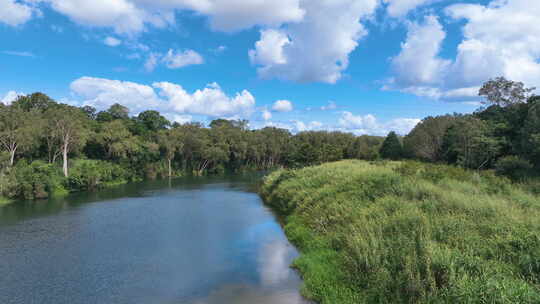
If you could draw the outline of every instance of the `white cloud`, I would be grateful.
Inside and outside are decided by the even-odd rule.
[[[450,6],[444,11],[455,21],[466,20],[463,30],[463,39],[457,48],[457,57],[452,60],[446,60],[439,57],[442,42],[445,38],[445,31],[435,17],[428,16],[423,24],[412,24],[409,28],[409,34],[400,54],[392,60],[395,77],[383,89],[395,89],[421,96],[448,101],[478,102],[477,92],[482,83],[494,77],[501,76],[517,81],[522,81],[527,86],[540,86],[540,24],[536,20],[540,14],[540,1],[514,0],[508,1],[494,0],[489,5],[468,4],[458,4]]]
[[[279,26],[286,22],[297,22],[303,19],[304,12],[299,6],[300,0],[254,1],[236,0],[95,0],[91,1],[85,0],[33,0],[31,1],[50,3],[51,7],[58,12],[67,16],[76,23],[93,27],[104,27],[113,28],[116,33],[132,35],[145,31],[149,25],[161,28],[175,23],[175,15],[176,11],[188,10],[209,17],[210,25],[213,30],[229,32],[250,28],[257,25],[264,26]],[[13,0],[0,0],[13,5]]]
[[[293,103],[287,100],[279,100],[275,102],[272,107],[272,110],[278,112],[289,112],[293,110]]]
[[[153,52],[149,54],[146,61],[144,65],[145,70],[149,72],[153,71],[160,63],[165,65],[168,69],[176,69],[191,65],[199,65],[204,63],[204,59],[200,54],[193,50],[177,51],[171,49],[165,54]]]
[[[388,14],[393,17],[403,17],[407,15],[411,11],[418,7],[419,7],[433,2],[437,0],[382,0],[386,3],[388,3],[387,10]]]
[[[337,106],[335,102],[333,101],[329,101],[327,105],[320,107],[321,110],[325,111],[329,110],[333,110],[337,109]]]
[[[151,72],[154,71],[154,70],[158,64],[159,58],[161,55],[157,53],[150,53],[144,65],[144,67],[147,72]]]
[[[190,122],[193,121],[193,117],[190,115],[181,115],[173,114],[171,120],[174,122],[176,122],[180,124],[185,124]]]
[[[24,96],[25,94],[14,91],[10,91],[0,100],[2,104],[9,105],[14,101],[20,96]]]
[[[122,41],[116,38],[109,36],[105,38],[103,42],[105,45],[113,47],[119,46],[122,42]]]
[[[510,79],[521,81],[533,86],[540,84],[540,24],[537,19],[540,14],[540,1],[514,0],[508,1],[494,0],[487,6],[468,4],[457,4],[446,9],[447,14],[455,20],[466,20],[467,24],[463,28],[464,39],[458,47],[458,55],[450,73],[458,76],[449,78],[449,85],[453,87],[476,86],[492,77],[503,75]]]
[[[270,120],[272,117],[272,113],[266,109],[262,110],[262,112],[261,117],[266,121]]]
[[[367,0],[363,1],[351,0],[330,1],[320,0],[304,0],[299,3],[305,12],[304,18],[300,21],[288,24],[284,27],[270,29],[261,31],[261,38],[256,44],[254,49],[249,52],[250,58],[253,64],[260,65],[258,69],[259,76],[263,78],[273,78],[301,82],[316,82],[335,83],[342,77],[342,73],[349,65],[349,55],[358,45],[358,41],[368,33],[360,21],[371,17],[378,5],[379,0]]]
[[[408,26],[408,32],[406,40],[401,46],[401,50],[400,54],[392,59],[392,66],[396,75],[396,82],[404,86],[434,84],[440,83],[451,61],[436,57],[440,51],[442,42],[446,36],[442,26],[436,16],[427,16],[423,24],[411,23]]]
[[[31,6],[17,2],[14,0],[0,0],[0,22],[12,26],[17,26],[25,23],[31,19],[33,14],[34,10]]]
[[[177,113],[184,113],[206,115],[216,117],[245,117],[249,116],[253,113],[255,105],[255,99],[249,91],[245,90],[240,93],[237,93],[235,97],[229,97],[222,91],[218,84],[214,83],[201,90],[196,90],[193,94],[189,94],[179,85],[167,82],[162,82],[158,83],[154,83],[153,87],[160,90],[160,96],[166,99],[170,104],[172,110]]]
[[[296,22],[302,19],[304,12],[300,7],[300,0],[249,1],[241,0],[175,0],[171,1],[165,0],[135,0],[135,2],[143,5],[156,7],[185,9],[192,10],[196,12],[210,17],[210,24],[212,29],[220,31],[230,32],[250,28],[256,25],[267,26],[278,26],[286,22]]]
[[[143,85],[133,82],[87,77],[82,77],[72,82],[70,86],[72,92],[84,99],[83,104],[93,106],[101,110],[109,108],[112,104],[119,103],[128,107],[134,114],[149,109],[163,108],[163,104],[151,86]]]
[[[249,91],[245,90],[232,97],[227,96],[219,86],[215,83],[209,85],[204,89],[189,93],[178,84],[163,82],[154,83],[150,86],[131,82],[88,77],[82,77],[71,83],[71,91],[82,98],[85,105],[91,105],[99,109],[105,109],[116,103],[122,104],[131,109],[133,114],[150,109],[157,110],[173,118],[187,118],[187,115],[205,115],[213,117],[236,118],[243,118],[248,117],[255,111],[255,99]]]
[[[342,129],[358,134],[380,135],[381,136],[388,134],[390,131],[394,131],[399,134],[403,135],[408,133],[421,121],[420,119],[402,118],[395,119],[384,123],[379,123],[376,118],[376,117],[370,114],[363,116],[355,115],[350,112],[344,111],[339,119],[339,125]]]
[[[3,51],[2,53],[9,55],[15,56],[26,57],[34,57],[36,56],[32,53],[27,51]]]
[[[170,69],[176,69],[184,67],[190,65],[196,65],[203,64],[204,60],[202,56],[196,52],[192,50],[186,50],[182,52],[176,52],[170,49],[166,55],[162,59],[165,65]]]

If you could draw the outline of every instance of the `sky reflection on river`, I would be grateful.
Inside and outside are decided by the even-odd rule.
[[[249,183],[237,179],[218,182],[202,179],[173,181],[172,186],[155,182],[128,186],[109,193],[91,194],[82,193],[59,200],[6,206],[0,210],[0,304],[7,304],[84,304],[88,303],[141,304],[264,304],[268,303],[289,304],[304,303],[299,293],[301,281],[297,273],[289,267],[298,252],[288,242],[279,224],[257,195],[249,190]]]

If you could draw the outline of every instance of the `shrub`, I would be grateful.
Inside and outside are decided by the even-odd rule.
[[[119,184],[127,182],[129,177],[129,172],[119,165],[104,161],[98,160],[78,159],[73,161],[69,176],[66,182],[68,188],[73,191],[92,190],[114,184]]]
[[[35,161],[29,164],[24,161],[19,161],[15,167],[8,169],[7,178],[7,183],[3,188],[4,196],[11,198],[34,199],[41,199],[46,198],[53,194],[61,194],[67,192],[63,186],[64,179],[58,167],[41,161]]]
[[[496,173],[500,175],[506,176],[513,180],[524,180],[530,175],[533,168],[532,164],[528,161],[520,158],[516,156],[508,156],[502,158],[498,160],[495,166]]]

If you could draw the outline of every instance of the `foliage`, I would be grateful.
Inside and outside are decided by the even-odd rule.
[[[489,103],[504,107],[518,103],[525,102],[529,96],[530,93],[537,88],[525,88],[523,82],[516,82],[508,80],[503,77],[498,77],[485,82],[479,91],[479,96],[485,96],[488,101],[483,103]]]
[[[516,156],[507,156],[498,160],[495,166],[495,171],[496,169],[497,174],[501,175],[506,176],[514,180],[523,180],[530,176],[533,168],[532,164],[528,161],[520,158]]]
[[[108,162],[97,160],[79,159],[73,162],[70,175],[66,181],[67,187],[73,191],[89,190],[93,190],[115,184],[120,184],[128,182],[130,178],[130,175],[127,169],[125,169],[119,165]]]
[[[401,143],[396,133],[392,131],[388,135],[382,144],[379,153],[381,157],[394,160],[397,160],[403,157],[403,148]]]
[[[540,202],[534,193],[488,172],[474,172],[451,166],[413,162],[386,162],[342,161],[298,170],[279,170],[267,176],[261,189],[261,195],[283,218],[287,236],[301,250],[301,256],[293,263],[303,274],[305,295],[322,304],[367,303],[540,303],[540,221]]]
[[[41,199],[49,197],[52,194],[62,194],[66,192],[65,188],[63,186],[63,178],[59,170],[56,166],[40,161],[35,161],[28,165],[25,161],[19,161],[16,166],[8,171],[6,181],[1,185],[2,195],[10,198],[31,199]]]

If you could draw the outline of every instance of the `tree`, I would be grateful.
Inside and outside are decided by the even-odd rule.
[[[456,115],[443,115],[445,116],[429,117],[422,120],[404,139],[404,151],[407,156],[421,159],[433,162],[439,161],[444,158],[442,147],[444,136],[449,127],[456,121]]]
[[[482,102],[486,104],[492,103],[503,107],[518,103],[522,103],[526,101],[530,94],[536,88],[526,88],[522,82],[515,82],[502,77],[498,77],[490,80],[483,84],[479,91],[479,96],[483,96],[487,98],[487,101]]]
[[[111,115],[112,119],[129,119],[129,109],[126,107],[117,103],[115,103],[107,110],[107,114],[108,113]]]
[[[156,111],[151,110],[145,111],[140,113],[137,117],[137,121],[141,123],[148,131],[154,132],[165,129],[171,125],[169,121],[158,112]]]
[[[392,159],[392,160],[396,160],[400,159],[403,155],[403,148],[401,143],[397,135],[394,131],[393,131],[388,134],[388,135],[384,141],[379,151],[380,156],[383,158]]]
[[[183,148],[182,130],[178,128],[163,130],[159,131],[158,136],[158,142],[166,157],[168,166],[168,176],[171,177],[172,175],[172,161],[176,153]]]
[[[499,154],[501,145],[500,140],[492,135],[493,130],[489,128],[488,123],[472,116],[466,116],[459,119],[453,126],[449,128],[445,137],[443,145],[447,151],[450,162],[454,162],[464,167],[474,169],[481,169],[487,167],[493,163]]]
[[[41,112],[43,112],[52,106],[56,104],[56,102],[46,95],[42,93],[37,92],[30,95],[20,96],[14,101],[12,105],[20,108],[28,112],[34,110]]]
[[[59,150],[63,157],[63,172],[65,177],[69,177],[68,170],[68,154],[85,145],[88,135],[88,131],[86,127],[88,120],[87,115],[79,108],[63,104],[58,105],[50,108],[46,111],[45,115],[48,121],[49,126],[49,130],[52,134],[51,139],[55,141],[59,146]]]
[[[102,125],[101,130],[96,137],[97,142],[104,147],[108,158],[110,159],[114,157],[121,158],[125,158],[136,151],[138,147],[137,142],[122,120],[112,120],[114,121],[107,122]]]
[[[0,143],[5,150],[9,152],[10,156],[9,165],[13,166],[16,154],[28,150],[36,145],[38,135],[40,130],[40,120],[34,111],[30,112],[25,111],[22,107],[14,106],[8,106],[0,108]]]

